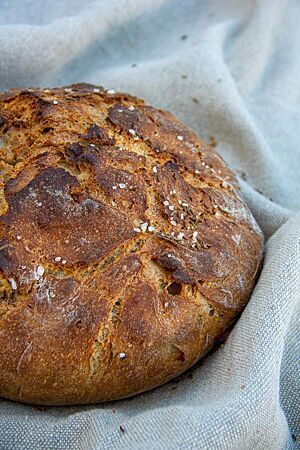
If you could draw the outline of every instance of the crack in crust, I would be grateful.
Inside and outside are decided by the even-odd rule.
[[[186,369],[208,351],[215,339],[227,329],[246,304],[261,266],[263,237],[241,195],[235,178],[220,156],[170,113],[147,106],[143,101],[127,94],[114,93],[93,85],[78,84],[67,87],[51,89],[14,90],[0,95],[0,330],[0,396],[34,403],[65,404],[91,402],[125,397],[161,384]]]

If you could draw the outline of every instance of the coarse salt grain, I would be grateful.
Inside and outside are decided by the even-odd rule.
[[[115,94],[116,92],[116,91],[112,89],[108,89],[110,90],[107,90],[107,94]]]
[[[42,205],[42,203],[41,202],[37,202],[36,206],[37,205],[39,207],[43,206]]]
[[[172,254],[171,255],[170,253],[166,255],[170,258],[172,257]]]
[[[166,206],[169,206],[169,202],[166,200],[162,203]]]
[[[124,359],[126,357],[126,353],[122,352],[121,351],[118,355],[119,360],[120,359]]]
[[[147,223],[142,223],[140,227],[143,232],[147,232],[146,231],[148,227],[148,223],[146,222]]]
[[[53,104],[57,105],[59,102],[57,100],[53,100]]]
[[[153,168],[153,172],[156,173],[157,173],[157,167],[155,165]]]
[[[60,262],[62,258],[60,256],[56,256],[58,257],[55,257],[55,262]]]
[[[215,216],[218,220],[219,219],[221,218],[221,213],[218,211],[216,211]]]
[[[148,229],[149,232],[151,232],[155,231],[155,226],[149,226]]]
[[[178,225],[177,224],[176,221],[172,220],[169,222],[174,226]]]
[[[200,174],[201,172],[200,171],[196,169],[195,172],[195,174]]]
[[[45,270],[43,266],[39,265],[36,270],[37,275],[40,277],[42,277],[44,273]]]
[[[196,230],[193,234],[193,238],[195,239],[198,235],[198,233]]]
[[[182,141],[183,141],[183,136],[179,135],[177,136],[177,140]]]
[[[17,235],[17,240],[21,240],[22,237],[19,235]]]
[[[169,210],[173,211],[174,210],[174,206],[173,205],[169,205]]]
[[[131,111],[134,111],[135,110],[134,106],[131,105],[127,108]]]
[[[134,231],[139,233],[140,231],[141,233],[141,229],[137,227],[136,228],[135,226]]]
[[[62,260],[62,264],[66,264],[66,260]]]
[[[113,185],[112,188],[114,190],[118,189],[117,188],[117,186]]]
[[[184,207],[188,207],[188,203],[184,202],[182,202],[182,206]]]
[[[13,290],[16,290],[17,289],[17,285],[15,280],[13,278],[9,278],[9,281]]]
[[[93,88],[93,92],[96,93],[100,93],[100,89],[98,88]]]
[[[239,234],[235,234],[237,235],[233,235],[231,236],[234,242],[238,245],[239,245],[241,240],[241,235]]]
[[[121,189],[122,189],[126,188],[126,184],[123,183],[119,183],[120,190]]]
[[[128,131],[131,135],[135,136],[136,133],[134,129],[129,129]]]
[[[72,92],[72,89],[70,88],[65,88],[64,91],[67,92]]]
[[[185,233],[182,232],[178,233],[177,238],[178,240],[182,240],[184,236],[184,234]]]
[[[95,144],[90,144],[90,147],[95,147]]]

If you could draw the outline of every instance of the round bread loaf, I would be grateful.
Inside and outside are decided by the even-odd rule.
[[[212,147],[206,144],[170,113],[147,106],[142,100],[87,84],[77,84],[65,88],[14,90],[0,95],[0,168],[1,172],[0,251],[0,397],[36,404],[53,405],[80,404],[123,398],[158,386],[186,370],[210,350],[214,343],[234,321],[247,303],[262,261],[263,239],[262,234],[241,196],[235,177]]]

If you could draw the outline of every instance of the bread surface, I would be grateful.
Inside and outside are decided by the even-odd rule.
[[[262,260],[263,237],[241,195],[235,178],[220,156],[170,113],[147,106],[142,100],[87,84],[76,84],[65,88],[14,90],[0,95],[0,397],[36,404],[53,405],[80,404],[123,398],[159,386],[187,369],[210,350],[216,339],[224,333],[246,305]]]

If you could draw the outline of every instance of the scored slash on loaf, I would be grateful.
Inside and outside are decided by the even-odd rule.
[[[1,172],[0,199],[0,397],[36,404],[61,405],[87,403],[123,398],[161,385],[185,370],[207,353],[238,316],[248,301],[262,261],[263,236],[242,197],[235,177],[212,147],[206,144],[170,113],[145,105],[141,99],[88,84],[76,84],[64,88],[13,90],[0,95],[0,168]]]

